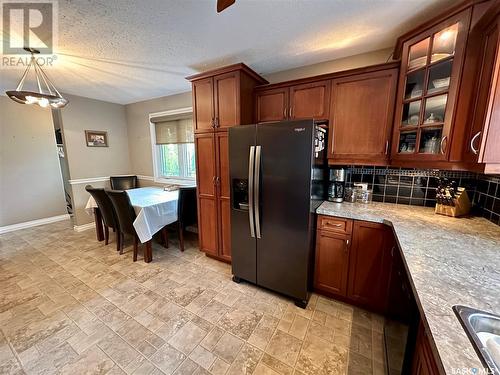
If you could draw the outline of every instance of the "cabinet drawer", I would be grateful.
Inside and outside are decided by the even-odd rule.
[[[352,231],[352,227],[353,223],[352,220],[335,217],[325,216],[318,216],[318,229],[321,230],[337,232],[350,234]]]

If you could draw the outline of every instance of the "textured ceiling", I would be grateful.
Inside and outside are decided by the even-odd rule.
[[[240,0],[221,14],[216,13],[214,0],[59,0],[57,60],[53,67],[48,67],[46,71],[59,89],[64,92],[124,104],[190,90],[190,85],[183,77],[212,68],[242,61],[261,74],[265,74],[393,46],[398,36],[455,1],[448,0]],[[1,72],[0,87],[3,91],[14,88],[22,72],[13,68]]]

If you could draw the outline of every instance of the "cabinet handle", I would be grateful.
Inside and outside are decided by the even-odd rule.
[[[285,105],[283,112],[283,118],[286,119],[287,115],[286,117],[287,109]]]
[[[332,125],[331,130],[331,135],[330,133],[331,141],[331,153],[333,157],[334,151],[334,129]]]
[[[342,224],[336,224],[326,223],[327,226],[331,226],[340,228],[341,226],[342,228]]]
[[[476,140],[481,135],[481,131],[478,131],[471,140],[470,145],[470,147],[473,153],[476,155],[478,154],[479,150],[474,147],[474,144]]]
[[[289,118],[291,119],[292,118],[293,108],[294,107],[290,106],[289,111]]]
[[[442,137],[440,145],[440,149],[442,154],[445,154],[445,150],[444,145],[445,140],[447,140],[447,136],[446,135]]]
[[[213,181],[213,185],[216,185],[216,176],[213,176],[212,181]]]
[[[214,128],[215,128],[215,122],[213,118],[212,117],[211,123],[211,127]]]
[[[346,244],[345,251],[348,252],[349,243],[349,239],[346,239]]]
[[[390,141],[386,140],[385,153],[386,156],[388,153],[389,146],[389,142]]]

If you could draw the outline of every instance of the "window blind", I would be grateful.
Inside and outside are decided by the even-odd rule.
[[[192,122],[192,118],[185,118],[183,119],[179,119],[167,121],[155,122],[156,143],[157,145],[164,144],[169,144],[192,143],[194,142],[193,126]]]

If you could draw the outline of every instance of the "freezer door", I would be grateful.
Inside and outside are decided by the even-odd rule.
[[[260,175],[259,195],[255,198],[259,213],[256,217],[257,255],[257,284],[301,300],[307,299],[309,261],[311,252],[310,242],[311,236],[310,202],[311,192],[311,175],[313,155],[313,121],[304,120],[257,125],[256,157],[256,176]]]
[[[229,129],[229,161],[231,196],[231,238],[232,260],[232,269],[233,275],[245,280],[256,283],[256,246],[253,199],[253,187],[255,151],[256,125],[247,125],[243,126],[233,127]]]

